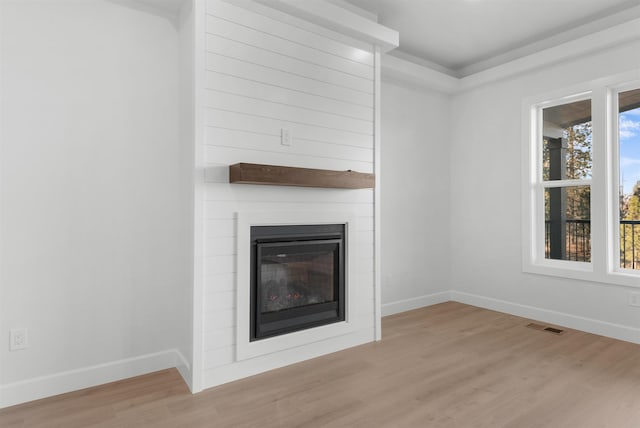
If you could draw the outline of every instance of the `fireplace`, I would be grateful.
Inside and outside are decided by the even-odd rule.
[[[251,244],[250,341],[254,341],[345,320],[345,224],[321,224],[310,225],[251,226]]]

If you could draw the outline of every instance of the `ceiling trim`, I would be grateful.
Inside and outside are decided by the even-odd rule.
[[[526,43],[520,46],[498,54],[464,66],[455,70],[456,75],[461,78],[478,73],[487,69],[492,68],[555,46],[578,39],[632,20],[640,18],[640,5],[627,8],[603,17],[585,22],[581,24],[560,32],[555,32],[547,37]]]
[[[399,43],[399,33],[393,30],[352,11],[326,1],[269,0],[255,0],[259,3],[303,19],[337,32],[374,45],[379,47],[382,54],[398,47]]]
[[[602,50],[640,39],[640,18],[638,18],[582,37],[532,54],[492,68],[464,77],[460,81],[460,90],[468,90],[489,83],[551,64],[555,64],[580,57]]]
[[[389,78],[412,83],[416,85],[446,93],[453,93],[457,92],[460,85],[460,79],[440,71],[421,65],[409,61],[396,56],[387,54],[382,57],[381,66],[382,78],[387,79]]]
[[[382,76],[400,79],[431,89],[452,94],[469,90],[503,79],[520,74],[551,64],[556,64],[587,55],[591,53],[635,41],[640,40],[640,17],[615,26],[561,44],[461,78],[457,78],[445,73],[389,55],[384,56],[382,62]]]
[[[169,21],[174,28],[179,29],[179,14],[167,8],[159,6],[148,1],[140,0],[106,0],[116,4],[163,18]],[[174,4],[179,9],[187,0],[174,0],[170,3]]]

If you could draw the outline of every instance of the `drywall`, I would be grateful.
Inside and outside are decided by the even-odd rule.
[[[566,325],[639,341],[640,311],[628,305],[628,290],[623,287],[522,273],[521,258],[521,152],[523,147],[521,123],[523,101],[525,97],[536,95],[615,74],[640,69],[638,53],[640,42],[635,41],[542,68],[535,68],[524,74],[490,84],[453,96],[451,107],[452,116],[451,155],[451,191],[450,217],[451,250],[450,257],[451,283],[454,299],[511,312],[543,318]]]
[[[386,78],[383,69],[382,100],[381,204],[382,238],[382,299],[384,315],[448,300],[449,280],[448,260],[449,254],[449,128],[449,95],[415,86],[410,83]]]
[[[102,0],[2,0],[2,41],[1,214],[0,229],[1,237],[0,379],[4,403],[13,400],[11,388],[19,383],[23,387],[33,379],[57,379],[58,389],[87,386],[81,382],[65,384],[65,374],[87,372],[86,380],[91,380],[91,370],[113,367],[113,371],[92,380],[102,381],[168,365],[177,365],[175,348],[189,349],[190,299],[185,209],[181,192],[184,181],[180,167],[181,143],[178,137],[178,38],[176,30],[167,20]],[[29,349],[9,353],[5,342],[10,328],[29,328]]]

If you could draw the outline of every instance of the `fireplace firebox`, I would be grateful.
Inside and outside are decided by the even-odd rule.
[[[317,225],[251,226],[251,299],[250,340],[254,341],[345,320],[345,225],[341,224]]]

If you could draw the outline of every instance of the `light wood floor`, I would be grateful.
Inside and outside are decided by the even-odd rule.
[[[384,341],[358,347],[249,378],[191,395],[174,369],[0,410],[0,427],[275,427],[398,427],[629,428],[640,428],[640,346],[572,330],[557,335],[525,327],[530,320],[451,302],[388,317],[383,320]]]

